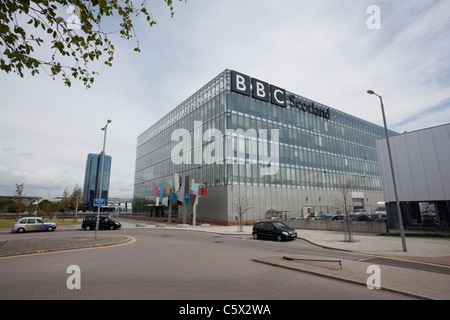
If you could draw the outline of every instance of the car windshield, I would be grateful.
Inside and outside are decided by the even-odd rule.
[[[276,227],[279,228],[285,228],[288,226],[284,224],[284,223],[276,221],[276,222],[271,223]]]

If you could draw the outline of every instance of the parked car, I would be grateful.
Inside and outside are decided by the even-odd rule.
[[[365,214],[367,215],[368,213],[369,212],[365,209],[358,209],[354,210],[353,214]]]
[[[364,214],[357,214],[359,215],[355,215],[350,218],[350,221],[372,221],[370,217],[368,215]]]
[[[320,217],[321,220],[338,221],[344,220],[344,216],[341,214],[325,214]]]
[[[377,222],[387,222],[387,215],[385,214],[376,214],[371,216],[372,221]]]
[[[99,229],[111,229],[109,230],[117,229],[121,228],[121,224],[119,222],[112,219],[106,216],[102,215],[100,215],[99,224]],[[88,215],[83,217],[82,228],[87,231],[91,230],[95,230],[96,228],[97,215]]]
[[[306,218],[304,217],[299,216],[297,217],[291,218],[291,220],[306,220]]]
[[[255,240],[262,238],[276,239],[278,241],[288,240],[293,239],[297,237],[297,232],[293,229],[285,224],[279,221],[263,221],[261,222],[257,222],[253,227],[252,235]]]
[[[55,223],[46,222],[43,218],[39,217],[26,217],[21,219],[16,223],[15,223],[12,229],[12,232],[16,232],[21,233],[27,231],[54,231],[57,227]]]

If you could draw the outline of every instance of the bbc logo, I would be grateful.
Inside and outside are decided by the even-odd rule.
[[[287,107],[286,91],[285,90],[275,86],[240,73],[235,71],[231,71],[231,90],[238,93],[253,97],[253,98],[268,102],[283,107]]]

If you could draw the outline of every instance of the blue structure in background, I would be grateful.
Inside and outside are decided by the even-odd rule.
[[[101,158],[103,155],[103,151],[99,154],[94,154],[90,153],[87,158],[86,165],[85,178],[83,192],[83,203],[86,211],[94,211],[94,199],[98,197],[99,180],[100,176],[99,175],[101,163]],[[104,161],[103,180],[103,184],[101,194],[101,199],[106,199],[106,206],[108,203],[108,199],[110,176],[112,159],[111,156],[105,155]]]

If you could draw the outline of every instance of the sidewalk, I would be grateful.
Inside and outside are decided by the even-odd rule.
[[[39,236],[39,234],[35,237],[27,239],[13,239],[2,241],[0,239],[0,257],[19,256],[19,255],[40,254],[58,251],[69,250],[93,248],[100,247],[117,245],[127,243],[134,240],[133,238],[123,235],[102,234],[98,239],[95,239],[93,231],[88,233],[90,234],[84,233],[76,236],[68,237],[63,236],[55,237],[47,237]]]

